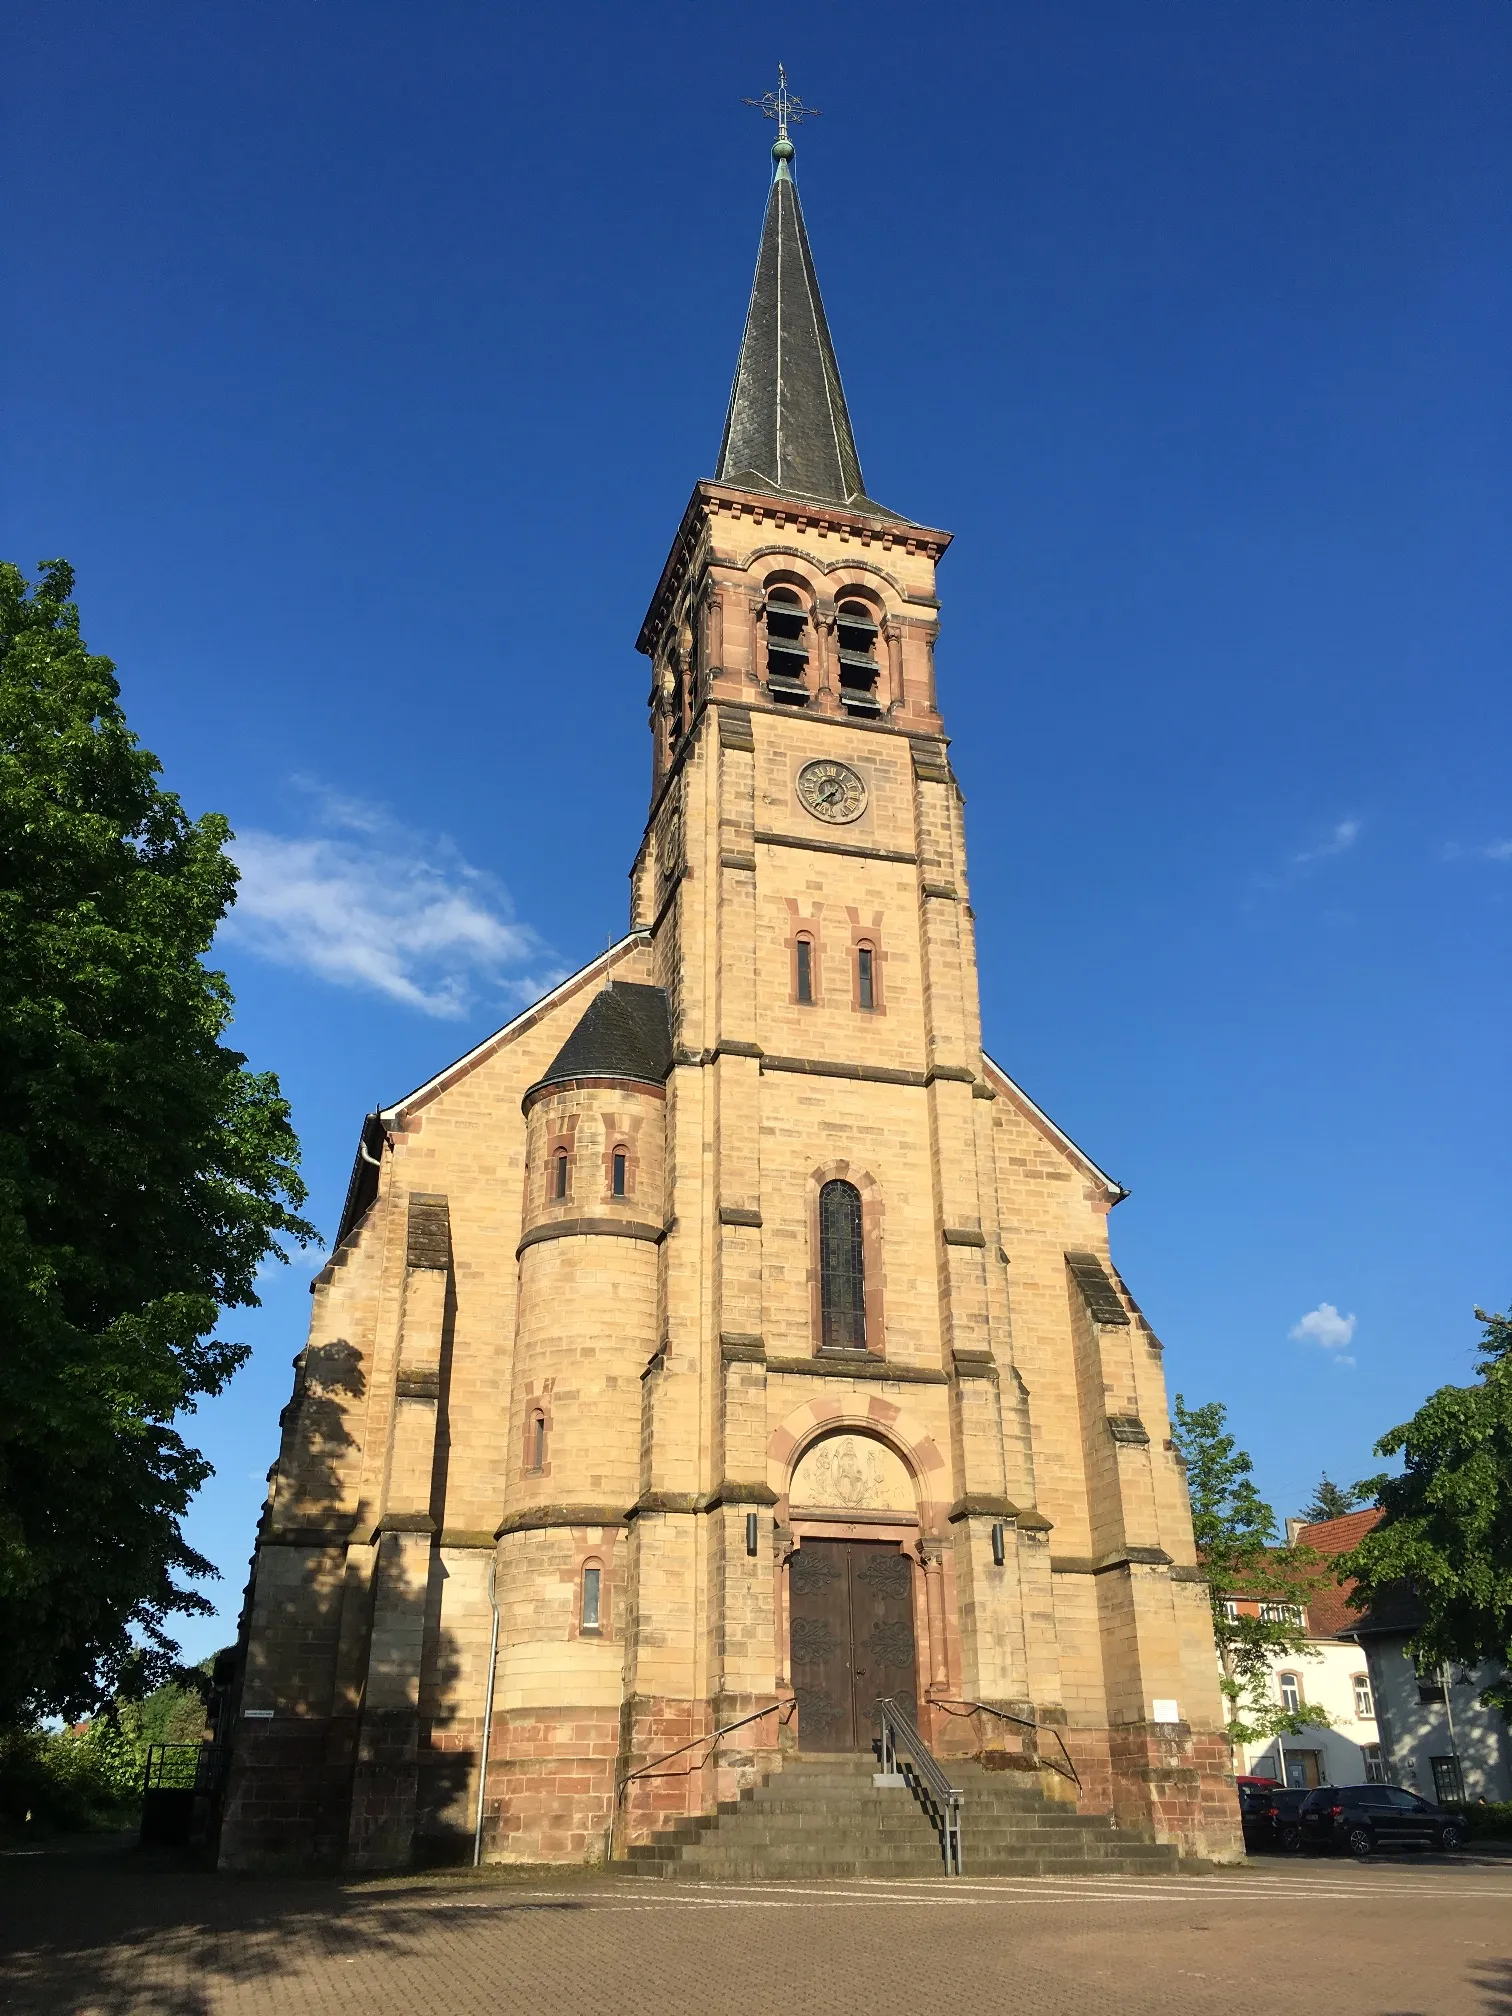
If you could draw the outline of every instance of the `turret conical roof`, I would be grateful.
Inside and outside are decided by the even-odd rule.
[[[848,506],[890,519],[896,515],[867,498],[848,409],[820,293],[798,193],[790,168],[793,150],[784,133],[773,151],[777,164],[766,210],[749,309],[717,465],[716,480],[738,488],[795,499]]]

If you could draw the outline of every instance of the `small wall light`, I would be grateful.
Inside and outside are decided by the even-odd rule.
[[[994,1523],[991,1534],[993,1559],[996,1566],[1001,1567],[1005,1564],[1005,1524],[1000,1521]]]
[[[748,1556],[754,1557],[758,1554],[759,1534],[759,1514],[753,1511],[746,1514],[745,1529],[746,1551]]]

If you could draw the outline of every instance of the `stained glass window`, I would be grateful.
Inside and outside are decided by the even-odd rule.
[[[819,1199],[822,1344],[828,1348],[866,1348],[862,1208],[860,1193],[851,1183],[836,1179],[822,1185]]]

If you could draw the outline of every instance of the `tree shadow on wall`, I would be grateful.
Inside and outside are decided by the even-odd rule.
[[[333,1879],[234,1879],[176,1866],[161,1855],[126,1849],[102,1853],[27,1856],[0,1864],[0,1973],[4,1973],[6,2016],[97,2016],[101,2010],[151,2010],[154,2016],[207,2016],[260,1985],[269,1991],[298,1977],[313,2007],[333,1990],[369,2005],[381,2002],[386,1971],[395,1961],[432,1960],[459,1906],[469,1920],[582,1911],[586,1901],[572,1896],[512,1898],[508,1884],[459,1878],[409,1889],[363,1890]],[[538,1890],[542,1874],[533,1871],[528,1880]]]
[[[343,1500],[342,1461],[357,1445],[347,1426],[348,1418],[366,1394],[367,1384],[358,1349],[343,1338],[309,1344],[296,1357],[294,1390],[279,1419],[282,1436],[278,1467],[280,1483],[278,1518],[281,1525],[293,1524],[296,1511],[306,1524],[334,1515]]]

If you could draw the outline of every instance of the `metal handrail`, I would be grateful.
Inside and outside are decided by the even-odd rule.
[[[1036,1747],[1036,1761],[1066,1777],[1081,1791],[1082,1783],[1062,1737],[1054,1724],[1043,1725],[1031,1717],[1026,1717],[986,1703],[937,1701],[934,1705],[952,1714],[962,1711],[967,1714],[979,1711],[986,1712],[1030,1729],[1038,1735],[1046,1728],[1056,1737],[1065,1765],[1058,1763],[1051,1757],[1041,1757]]]
[[[891,1697],[882,1697],[876,1702],[881,1724],[880,1758],[883,1775],[895,1776],[899,1750],[906,1752],[916,1779],[921,1783],[935,1809],[947,1875],[959,1876],[962,1872],[960,1812],[964,1802],[962,1793],[950,1783],[939,1763],[925,1743],[910,1713]]]
[[[616,1806],[618,1806],[629,1783],[642,1778],[670,1778],[690,1776],[710,1761],[708,1756],[678,1772],[662,1772],[656,1768],[708,1742],[715,1749],[723,1737],[771,1714],[783,1711],[783,1727],[791,1716],[796,1705],[795,1700],[786,1703],[778,1701],[718,1729],[693,1739],[619,1779],[616,1786]]]

